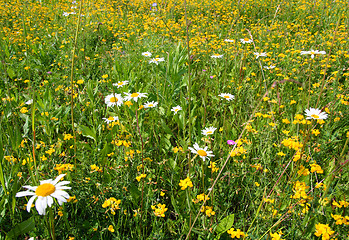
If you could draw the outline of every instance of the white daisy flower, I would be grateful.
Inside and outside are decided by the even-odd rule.
[[[324,51],[315,50],[311,50],[309,51],[301,51],[301,55],[311,55],[312,60],[313,59],[315,55],[319,55],[320,54],[324,55],[327,53]]]
[[[33,103],[33,99],[31,99],[25,102],[26,105],[31,105]]]
[[[170,110],[174,112],[174,115],[176,115],[178,111],[182,110],[181,105],[180,107],[179,105],[174,107]]]
[[[305,110],[305,115],[308,117],[305,119],[311,119],[320,120],[327,119],[328,115],[327,113],[323,112],[322,113],[320,109],[310,108]]]
[[[190,149],[192,153],[199,155],[203,160],[204,162],[206,158],[210,157],[214,157],[214,156],[212,151],[207,151],[207,148],[209,147],[205,146],[204,148],[199,147],[199,146],[196,142],[193,147],[195,148],[188,147],[189,151]]]
[[[119,119],[116,115],[116,117],[111,116],[107,118],[103,118],[101,119],[106,120],[104,121],[108,124],[112,122],[119,121]]]
[[[252,39],[244,38],[239,40],[241,41],[240,42],[244,44],[248,43],[252,43],[253,42]]]
[[[228,39],[223,40],[226,42],[230,42],[230,43],[234,42],[234,40]]]
[[[132,93],[128,93],[124,92],[125,95],[126,93],[125,100],[128,101],[132,99],[137,102],[138,100],[138,98],[145,97],[147,97],[147,93],[140,93],[138,92],[130,94]]]
[[[264,68],[270,70],[275,68],[277,66],[271,65],[269,66],[264,66]]]
[[[158,102],[151,101],[153,102],[148,102],[144,104],[144,108],[153,108],[157,106],[158,104]]]
[[[105,102],[109,108],[110,107],[115,106],[115,105],[120,106],[123,104],[123,100],[124,100],[122,96],[119,94],[114,93],[114,94],[107,95],[105,98]]]
[[[219,95],[218,96],[223,98],[229,101],[233,100],[235,97],[234,95],[227,93],[222,93]]]
[[[143,52],[142,55],[146,57],[150,57],[153,55],[151,53],[147,51],[148,52]]]
[[[202,134],[206,136],[213,134],[214,132],[217,128],[212,127],[208,127],[202,130]]]
[[[267,56],[267,53],[263,52],[262,53],[254,52],[255,57],[256,55],[256,59],[257,59],[262,56],[265,57]]]
[[[224,56],[219,54],[215,54],[210,57],[212,58],[222,58]]]
[[[154,58],[149,61],[149,63],[155,63],[157,65],[160,63],[158,62],[162,62],[166,60],[162,57],[163,58]]]
[[[69,184],[69,181],[63,181],[58,183],[66,174],[61,174],[54,180],[50,179],[42,181],[40,181],[40,185],[35,187],[29,186],[22,186],[28,190],[26,191],[18,192],[15,197],[33,196],[29,200],[27,204],[27,211],[30,212],[31,206],[36,198],[35,206],[37,210],[40,215],[45,215],[47,206],[51,207],[53,203],[53,198],[56,198],[60,206],[70,198],[68,193],[62,190],[68,189],[72,188],[64,185]]]
[[[113,86],[117,86],[119,88],[128,84],[129,81],[121,81],[117,83],[113,83]]]

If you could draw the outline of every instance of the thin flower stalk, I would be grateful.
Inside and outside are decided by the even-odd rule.
[[[74,142],[74,156],[75,166],[76,164],[76,154],[77,150],[76,141],[76,134],[74,126],[74,80],[73,82],[74,76],[74,72],[75,54],[79,30],[81,18],[82,6],[83,0],[80,1],[78,19],[76,25],[76,30],[74,40],[74,44],[72,52],[72,56],[71,73],[70,80],[71,78],[71,121],[73,134]]]

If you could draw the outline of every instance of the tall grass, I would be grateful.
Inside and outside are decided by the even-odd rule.
[[[343,1],[225,1],[173,1],[153,2],[145,0],[129,1],[46,1],[1,1],[1,69],[0,142],[0,239],[38,238],[65,239],[301,239],[346,239],[349,220],[347,213],[348,185],[349,100],[348,85],[349,68],[347,3]],[[62,173],[71,188],[65,190],[71,197],[62,205],[55,199],[51,207],[47,207],[45,216],[39,215],[34,205],[28,213],[25,207],[30,197],[18,197],[24,186],[40,186],[43,180],[54,179]],[[118,98],[108,105],[105,99],[112,94]],[[314,107],[311,117],[305,112]],[[152,57],[144,56],[143,52],[150,52]],[[317,115],[328,117],[316,120]]]

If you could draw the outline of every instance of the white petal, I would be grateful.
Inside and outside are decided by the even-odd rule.
[[[51,194],[51,196],[56,198],[59,202],[67,202],[67,201],[64,197],[59,194],[56,193],[57,191],[55,193]]]
[[[70,183],[70,181],[62,181],[57,184],[55,186],[57,189],[59,187]]]
[[[35,204],[35,206],[40,216],[41,215],[45,215],[46,205],[44,203],[44,198],[40,196],[39,196]]]
[[[36,198],[38,196],[34,195],[36,196],[32,196],[29,200],[27,204],[27,211],[30,212],[31,206]]]
[[[56,193],[65,198],[68,199],[70,198],[69,194],[67,192],[58,190],[57,192],[56,190]]]
[[[62,186],[60,187],[56,187],[56,190],[69,189],[71,189],[71,187],[67,186]]]
[[[62,174],[57,177],[56,178],[52,183],[54,185],[55,185],[59,182],[58,181],[62,179],[66,174]]]
[[[51,196],[47,196],[47,204],[50,208],[52,206],[53,202],[53,198]]]
[[[25,188],[29,190],[36,191],[37,187],[38,186],[33,187],[28,185],[22,187]]]
[[[16,197],[31,196],[35,195],[35,193],[34,192],[26,191],[21,191],[23,192],[18,192],[16,195]]]

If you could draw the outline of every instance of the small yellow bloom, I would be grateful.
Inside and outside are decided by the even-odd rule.
[[[109,225],[108,230],[108,231],[113,232],[115,231],[112,225]]]
[[[28,112],[28,109],[25,107],[24,107],[20,109],[20,112],[24,114]]]
[[[141,179],[146,177],[148,175],[144,174],[142,174],[138,176],[137,175],[136,179],[139,183]]]
[[[160,217],[165,217],[165,213],[168,209],[165,204],[160,204],[160,203],[155,206],[152,205],[151,207],[154,211],[155,216]]]
[[[187,179],[181,180],[180,181],[179,186],[181,186],[181,190],[184,190],[188,187],[193,187],[193,185],[189,177],[185,178]]]
[[[235,238],[235,237],[240,239],[240,237],[243,237],[244,238],[248,236],[248,235],[243,232],[239,229],[238,228],[235,232],[234,229],[235,228],[232,228],[228,230],[227,233],[230,234],[231,238]]]
[[[330,227],[329,228],[328,224],[320,224],[320,223],[315,225],[316,231],[314,234],[318,237],[322,236],[322,240],[329,240],[331,236],[332,235],[336,232],[334,231],[332,231]]]

